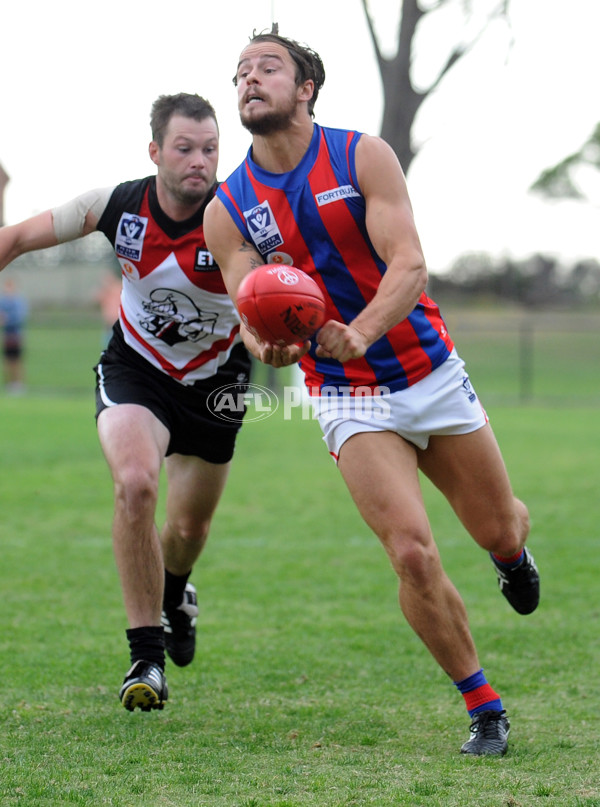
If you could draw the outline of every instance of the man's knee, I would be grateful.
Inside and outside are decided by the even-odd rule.
[[[127,512],[133,515],[138,511],[145,510],[150,507],[155,508],[158,496],[158,475],[152,471],[136,464],[132,464],[126,467],[118,469],[114,475],[115,501]]]
[[[405,582],[418,587],[423,590],[434,584],[437,577],[437,571],[440,565],[439,553],[430,535],[417,530],[404,532],[403,534],[387,540],[384,544],[393,567],[401,582]]]
[[[529,511],[521,500],[515,499],[514,512],[508,517],[496,516],[492,513],[488,524],[484,525],[480,535],[476,539],[481,546],[489,551],[504,557],[510,557],[520,551],[529,535],[530,527]]]

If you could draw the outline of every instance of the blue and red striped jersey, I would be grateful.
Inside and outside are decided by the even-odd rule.
[[[284,263],[301,269],[316,280],[324,294],[326,302],[326,318],[349,324],[373,298],[387,266],[377,254],[368,235],[365,222],[366,205],[356,177],[355,148],[361,136],[360,132],[321,127],[315,124],[311,144],[299,164],[291,171],[280,174],[265,171],[253,161],[251,148],[245,160],[217,190],[217,195],[226,207],[244,238],[255,245],[265,263]],[[422,379],[447,359],[453,346],[437,305],[424,292],[411,314],[371,345],[364,357],[343,363],[317,357],[315,341],[301,363],[309,393],[318,396],[324,386],[343,390],[367,387],[374,391],[383,388],[392,392],[404,389]]]

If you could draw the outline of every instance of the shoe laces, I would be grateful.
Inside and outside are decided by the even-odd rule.
[[[492,738],[496,736],[499,722],[505,715],[505,710],[499,711],[489,710],[474,714],[470,727],[470,731],[474,734],[478,734],[486,738]]]

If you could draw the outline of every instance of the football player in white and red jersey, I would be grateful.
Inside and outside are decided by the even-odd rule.
[[[99,439],[114,481],[113,546],[123,592],[131,665],[118,695],[126,709],[161,709],[169,696],[165,674],[165,647],[175,665],[184,666],[193,661],[198,608],[195,588],[188,579],[206,540],[213,515],[224,488],[244,410],[228,412],[228,418],[219,418],[211,407],[211,393],[230,385],[242,395],[249,380],[250,360],[240,336],[240,323],[217,266],[207,248],[203,233],[203,213],[217,186],[219,131],[213,106],[198,95],[184,93],[159,97],[152,107],[150,157],[157,169],[155,175],[84,193],[72,201],[0,230],[0,269],[25,252],[45,248],[102,231],[113,245],[123,278],[118,316],[111,338],[96,367],[96,411]],[[159,533],[155,522],[160,470],[164,463],[167,479],[166,521]]]

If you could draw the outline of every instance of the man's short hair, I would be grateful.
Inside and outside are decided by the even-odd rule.
[[[278,23],[273,23],[271,32],[258,34],[254,31],[249,44],[260,42],[271,42],[283,46],[288,51],[296,66],[296,85],[299,86],[309,79],[314,82],[314,90],[312,98],[308,103],[308,113],[314,117],[314,108],[319,92],[325,81],[325,70],[320,55],[307,46],[301,44],[294,40],[279,35]],[[232,80],[237,86],[237,76]]]
[[[196,94],[181,93],[173,95],[162,95],[157,98],[152,107],[150,118],[152,137],[159,147],[163,145],[165,134],[172,115],[179,115],[199,121],[209,118],[213,118],[217,124],[216,114],[214,108],[207,100]]]

